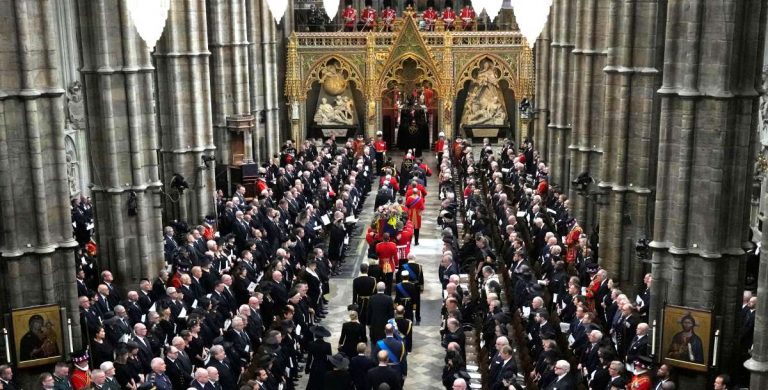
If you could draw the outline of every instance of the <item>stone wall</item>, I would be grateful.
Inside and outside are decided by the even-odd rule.
[[[723,335],[720,362],[727,362],[734,349],[735,319],[743,284],[745,243],[749,232],[749,192],[752,185],[752,166],[757,118],[757,91],[760,86],[766,1],[708,0],[674,1],[657,0],[559,1],[554,3],[548,25],[537,42],[537,72],[535,142],[552,169],[552,181],[568,190],[570,181],[586,170],[597,182],[591,200],[570,189],[576,217],[588,227],[600,223],[600,262],[632,297],[644,273],[652,269],[655,279],[651,319],[659,319],[663,302],[712,309]],[[642,237],[652,239],[653,258],[652,265],[637,260],[633,244]],[[683,385],[703,385],[702,376],[683,377]],[[606,205],[596,205],[595,198]]]

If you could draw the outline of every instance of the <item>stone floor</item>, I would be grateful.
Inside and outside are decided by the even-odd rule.
[[[440,333],[441,285],[438,279],[438,269],[441,253],[442,243],[436,223],[440,202],[437,196],[437,172],[434,176],[428,179],[426,208],[422,215],[423,224],[420,233],[420,246],[412,246],[411,252],[417,256],[417,260],[423,267],[425,287],[421,297],[422,305],[422,320],[420,326],[414,326],[413,349],[408,358],[408,375],[404,389],[443,389],[441,380],[443,365],[444,351],[440,344]],[[352,280],[358,275],[360,262],[366,258],[367,244],[364,239],[364,232],[371,220],[375,193],[375,188],[368,197],[356,228],[356,232],[351,240],[347,258],[340,275],[331,280],[330,293],[326,296],[329,301],[329,314],[321,324],[330,330],[332,335],[328,340],[333,347],[335,353],[343,322],[348,320],[346,307],[352,303]],[[424,160],[436,172],[434,156],[424,153]],[[297,388],[304,390],[308,376],[304,375]],[[393,158],[399,166],[401,155]]]

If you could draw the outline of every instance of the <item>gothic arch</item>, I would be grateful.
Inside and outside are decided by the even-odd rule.
[[[436,66],[431,61],[427,60],[416,54],[412,53],[407,53],[394,60],[389,62],[383,70],[379,79],[377,88],[377,92],[382,93],[388,89],[388,86],[391,81],[396,81],[399,79],[398,72],[402,71],[404,63],[408,60],[412,60],[416,62],[418,69],[422,70],[422,74],[421,81],[429,81],[437,92],[437,96],[444,96],[442,81]]]
[[[308,72],[305,78],[303,89],[305,93],[311,90],[314,83],[322,81],[324,71],[330,66],[335,63],[339,64],[340,72],[343,74],[345,81],[354,83],[354,88],[362,92],[365,91],[364,78],[364,74],[349,60],[342,56],[331,54],[322,57],[313,63]]]
[[[518,64],[510,64],[505,60],[494,54],[480,54],[471,59],[457,75],[455,86],[456,91],[463,89],[466,81],[474,79],[473,73],[481,68],[485,62],[490,61],[493,67],[499,71],[499,80],[507,80],[508,88],[514,91],[515,97],[519,99],[527,93],[523,89],[524,82],[522,81],[520,58],[523,56],[518,56]]]

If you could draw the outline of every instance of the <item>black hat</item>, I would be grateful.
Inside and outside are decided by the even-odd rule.
[[[588,264],[587,262],[586,268],[588,273],[597,273],[599,269],[598,263],[590,262]]]
[[[347,306],[347,311],[353,311],[357,312],[359,311],[359,307],[358,305],[353,303]]]
[[[336,368],[340,370],[345,370],[348,368],[349,364],[349,359],[344,356],[343,354],[339,353],[336,354],[329,358],[329,362]]]
[[[449,0],[446,0],[444,4],[445,9],[446,8],[450,8],[448,7],[452,8],[453,6],[453,2]]]
[[[372,0],[366,0],[365,3],[366,8],[368,6],[372,6]]]
[[[383,7],[391,7],[391,0],[384,0],[383,3]]]
[[[316,337],[318,338],[329,337],[331,336],[331,332],[321,325],[317,325],[310,328],[310,332]]]
[[[434,0],[428,0],[427,3],[427,7],[433,7],[434,9],[435,5]]]
[[[639,356],[634,360],[633,365],[647,369],[648,369],[653,365],[653,361],[650,357],[644,356]]]
[[[72,362],[77,364],[78,363],[88,362],[89,358],[88,350],[89,349],[85,348],[73,353],[72,352],[71,358]]]

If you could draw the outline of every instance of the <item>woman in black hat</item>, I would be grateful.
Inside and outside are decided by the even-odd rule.
[[[354,387],[350,374],[348,371],[349,359],[340,353],[329,358],[329,361],[333,369],[327,372],[326,371],[323,390],[344,390],[353,389]]]
[[[305,372],[309,374],[309,379],[306,390],[320,390],[324,389],[323,384],[326,372],[330,370],[329,363],[329,358],[332,354],[331,345],[322,338],[331,337],[331,333],[324,327],[319,325],[311,328],[310,331],[316,339],[307,346],[308,355]]]

